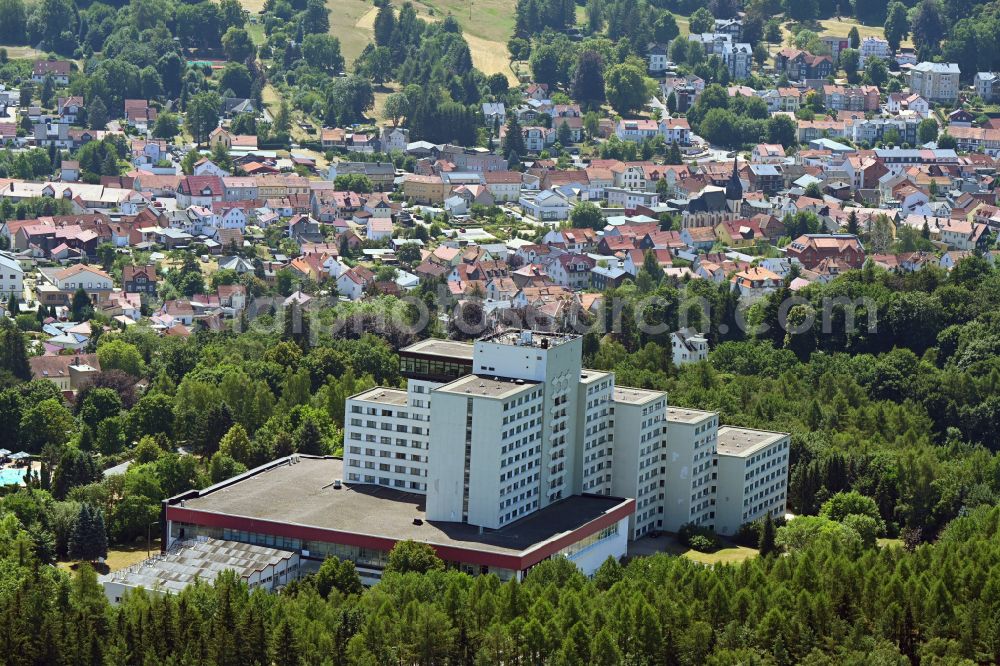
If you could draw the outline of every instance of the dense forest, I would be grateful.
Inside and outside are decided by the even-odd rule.
[[[589,580],[566,560],[550,560],[535,567],[523,583],[452,572],[414,543],[402,542],[390,556],[389,569],[380,585],[363,591],[352,565],[329,560],[317,574],[274,596],[259,590],[251,593],[231,575],[223,574],[213,586],[198,583],[176,596],[128,595],[120,607],[110,608],[91,568],[85,565],[72,576],[41,565],[31,554],[30,540],[12,514],[0,522],[0,645],[7,665],[147,664],[276,665],[329,664],[480,664],[655,665],[744,664],[877,665],[997,663],[1000,659],[999,509],[982,508],[955,520],[933,545],[921,545],[911,552],[898,547],[866,550],[832,532],[820,533],[785,556],[757,558],[738,565],[701,566],[686,559],[659,555],[622,565],[610,560]]]

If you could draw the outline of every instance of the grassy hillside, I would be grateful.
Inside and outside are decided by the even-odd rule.
[[[501,72],[512,77],[508,66],[509,58],[505,44],[513,32],[515,0],[418,0],[413,4],[421,17],[430,21],[439,20],[450,13],[459,21],[470,47],[475,65],[487,74]],[[331,11],[331,33],[340,39],[342,51],[349,67],[372,38],[374,20],[378,10],[368,0],[328,0],[327,4]]]

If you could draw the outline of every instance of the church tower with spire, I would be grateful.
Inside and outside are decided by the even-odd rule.
[[[727,206],[730,212],[734,213],[738,213],[741,207],[743,196],[743,189],[741,181],[739,177],[737,161],[738,157],[734,155],[733,171],[726,185],[725,192]]]

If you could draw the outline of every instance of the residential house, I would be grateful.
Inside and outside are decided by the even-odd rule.
[[[892,51],[887,40],[877,37],[873,35],[869,35],[862,39],[859,48],[860,55],[859,62],[859,67],[863,69],[866,65],[869,58],[877,58],[888,62],[893,59]]]
[[[649,46],[646,53],[647,61],[647,68],[649,73],[655,76],[660,75],[667,71],[669,67],[669,45],[656,43]]]
[[[811,269],[818,265],[823,259],[835,258],[842,264],[852,268],[860,268],[866,258],[861,242],[858,237],[850,234],[805,234],[795,239],[785,250],[788,257],[796,260],[806,268]]]
[[[85,264],[77,264],[57,272],[52,277],[52,281],[56,288],[70,299],[77,290],[82,289],[87,293],[93,303],[98,303],[104,301],[113,288],[113,280],[106,272]]]
[[[489,128],[492,127],[500,127],[506,124],[506,110],[504,102],[487,102],[482,104],[482,109],[484,121],[484,125]]]
[[[971,152],[980,150],[992,156],[1000,155],[1000,129],[969,127],[948,127],[948,134],[955,138],[958,150],[965,152]]]
[[[579,290],[586,289],[590,283],[591,272],[596,265],[596,261],[588,255],[567,253],[559,255],[549,266],[548,273],[556,284],[570,289]]]
[[[690,138],[691,136],[690,124],[686,118],[664,118],[659,121],[658,126],[659,130],[665,141],[669,145],[675,142],[680,146],[689,146],[691,142]]]
[[[84,98],[81,96],[72,96],[68,97],[62,97],[58,98],[57,107],[61,123],[76,124],[79,117],[84,113]]]
[[[620,140],[627,141],[641,142],[646,139],[651,139],[661,132],[658,123],[654,120],[639,119],[633,120],[623,119],[618,122],[616,126],[615,133]]]
[[[230,119],[242,114],[253,114],[255,117],[259,114],[256,105],[252,99],[235,97],[227,97],[222,99],[222,112],[223,116]]]
[[[986,248],[991,238],[988,225],[961,220],[948,219],[940,228],[941,241],[950,248],[958,250],[969,251]]]
[[[977,95],[987,103],[994,103],[1000,99],[1000,74],[993,72],[978,72],[974,79],[974,88]]]
[[[97,354],[71,354],[69,355],[46,355],[29,357],[29,363],[33,380],[49,380],[62,392],[74,392],[92,380],[93,375],[100,371],[101,367]]]
[[[6,301],[11,295],[15,295],[20,299],[23,293],[23,278],[24,272],[19,262],[10,254],[6,252],[0,252],[0,295]]]
[[[225,188],[222,177],[210,175],[202,176],[195,176],[191,175],[181,179],[177,192],[177,202],[179,207],[200,206],[209,207],[216,202],[224,201]]]
[[[909,75],[909,87],[911,92],[919,94],[928,100],[934,102],[953,103],[957,100],[960,87],[960,72],[959,65],[955,63],[934,63],[925,61],[918,64],[911,69]]]
[[[352,301],[359,300],[364,294],[367,287],[374,282],[375,275],[372,271],[360,265],[359,265],[343,273],[337,278],[336,282],[338,294],[347,298]]]
[[[519,199],[519,205],[525,214],[539,221],[558,221],[568,219],[571,207],[570,203],[566,196],[554,190],[544,190],[534,194],[522,193]]]
[[[773,195],[784,189],[784,177],[782,167],[778,164],[771,163],[765,164],[755,164],[753,163],[748,166],[749,172],[750,190],[761,192],[768,196]]]
[[[909,93],[892,93],[887,96],[886,109],[891,113],[898,114],[909,111],[921,118],[925,118],[929,115],[930,109],[930,103],[923,97],[919,94],[911,92]]]
[[[766,241],[766,238],[755,221],[746,219],[724,221],[715,227],[715,234],[720,243],[729,247],[738,248],[751,247],[759,241]]]
[[[738,292],[741,299],[747,302],[756,301],[779,288],[782,283],[781,278],[771,271],[760,266],[749,267],[734,274],[730,281],[734,290]]]
[[[192,175],[200,176],[205,175],[224,177],[229,177],[229,172],[216,164],[210,159],[206,157],[203,157],[196,162],[192,170]]]
[[[775,69],[784,74],[791,80],[824,79],[833,73],[833,58],[828,55],[817,55],[794,48],[783,48],[778,51],[774,57]]]
[[[488,171],[483,174],[486,186],[492,195],[495,202],[498,203],[517,201],[520,196],[522,180],[520,173],[515,171]]]
[[[593,252],[599,239],[597,232],[592,229],[586,228],[577,229],[569,228],[549,231],[543,238],[543,242],[547,245],[561,248],[571,253],[588,253]]]
[[[124,103],[124,109],[126,122],[140,132],[145,133],[151,129],[157,118],[157,112],[155,108],[150,107],[147,100],[141,99],[126,99]]]
[[[405,197],[418,204],[432,205],[441,204],[451,191],[451,185],[445,182],[440,175],[427,175],[407,174],[403,180],[403,192]]]
[[[127,265],[123,267],[122,279],[122,288],[125,293],[135,293],[155,296],[157,292],[158,278],[155,265],[145,265],[141,266],[131,265]]]
[[[381,130],[379,139],[381,152],[388,154],[395,152],[405,152],[410,137],[409,130],[405,128],[384,126]]]
[[[742,36],[743,22],[740,18],[731,18],[727,19],[715,19],[715,24],[714,33],[728,34],[733,42],[738,42]]]
[[[625,259],[622,263],[622,268],[631,276],[636,277],[640,269],[642,269],[645,261],[645,256],[647,252],[652,252],[656,260],[658,266],[662,269],[671,268],[673,259],[669,250],[663,249],[645,249],[635,248],[626,251]]]
[[[598,264],[591,270],[591,286],[595,289],[602,291],[620,286],[631,277],[622,267],[615,265],[606,265]]]
[[[34,83],[43,84],[46,77],[51,77],[56,84],[62,86],[68,85],[71,68],[71,64],[69,61],[57,60],[36,60],[33,64],[32,74],[31,78]]]
[[[671,335],[672,349],[672,360],[675,367],[679,367],[685,364],[708,360],[708,341],[703,334],[692,328],[682,328]]]
[[[681,239],[692,249],[696,251],[705,251],[709,250],[715,245],[718,240],[714,229],[709,226],[704,227],[688,227],[681,230]]]
[[[393,232],[393,224],[391,218],[385,217],[373,217],[368,219],[366,229],[366,239],[376,241],[386,239],[391,237]]]
[[[728,43],[723,46],[721,55],[723,63],[729,71],[731,79],[736,80],[743,80],[749,78],[751,72],[753,61],[753,47],[748,43]]]
[[[395,168],[392,162],[339,162],[333,161],[328,168],[328,180],[335,181],[338,176],[345,175],[358,175],[367,177],[372,183],[375,190],[382,191],[392,190],[395,176]]]
[[[245,202],[254,201],[259,198],[259,188],[256,178],[247,176],[237,176],[221,175],[224,189],[223,201],[228,203],[231,202]]]
[[[60,180],[64,182],[77,182],[80,177],[80,166],[78,161],[63,160],[60,165]]]
[[[751,150],[751,162],[758,164],[782,164],[785,160],[785,150],[783,146],[776,144],[758,144]]]

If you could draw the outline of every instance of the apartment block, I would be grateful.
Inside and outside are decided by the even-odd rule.
[[[538,509],[543,497],[542,477],[546,462],[543,458],[543,411],[545,387],[536,382],[469,375],[434,391],[431,407],[431,420],[435,424],[434,461],[430,474],[426,509],[428,519],[472,524],[489,529],[497,529]]]
[[[714,527],[717,482],[716,453],[718,426],[718,413],[677,407],[667,409],[667,420],[665,456],[663,479],[665,490],[663,505],[663,528],[669,531],[677,531],[683,524],[692,523],[701,526]]]
[[[580,480],[578,492],[593,494],[611,495],[613,475],[612,459],[614,440],[614,413],[615,377],[613,373],[583,369],[578,387],[577,432],[581,434],[580,452],[577,456],[574,477]]]
[[[618,387],[614,391],[614,411],[615,415],[612,494],[634,498],[636,502],[635,513],[630,522],[630,533],[633,540],[663,527],[662,509],[663,485],[661,470],[661,457],[665,446],[665,428],[667,401],[665,392]]]
[[[409,411],[408,392],[379,387],[350,398],[346,405],[345,466],[347,470],[347,479],[351,482],[373,484],[416,492],[426,492],[428,424],[425,414]]]
[[[715,530],[722,534],[735,534],[742,525],[762,518],[769,513],[775,518],[785,514],[787,499],[787,485],[790,438],[788,434],[732,427],[723,427],[718,430],[717,451],[718,463]]]

